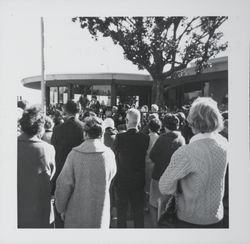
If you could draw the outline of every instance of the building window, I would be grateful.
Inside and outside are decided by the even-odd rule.
[[[68,88],[66,87],[59,87],[59,103],[64,104],[66,104],[68,100]]]
[[[194,90],[196,91],[186,92],[184,94],[184,104],[191,104],[197,97],[201,97],[202,95],[202,90]]]
[[[117,85],[116,98],[116,104],[122,103],[123,104],[127,104],[131,105],[134,104],[137,106],[150,105],[151,91],[151,87],[149,86],[141,86],[123,85]]]
[[[209,96],[210,84],[209,82],[205,82],[204,85],[204,96],[207,97]]]
[[[110,106],[111,106],[111,85],[81,85],[75,84],[77,85],[73,85],[73,98],[75,102],[79,101],[81,96],[84,95],[88,96],[87,97],[87,100],[91,101],[92,97],[94,94],[101,105]]]
[[[56,87],[51,87],[49,88],[50,100],[50,104],[54,105],[52,104],[57,104],[58,102],[58,88]]]
[[[49,87],[49,92],[50,104],[54,105],[59,103],[60,104],[66,104],[68,100],[68,88],[66,87]]]
[[[100,103],[101,105],[110,106],[111,106],[111,85],[93,85],[92,88],[92,95],[96,95],[97,99]]]

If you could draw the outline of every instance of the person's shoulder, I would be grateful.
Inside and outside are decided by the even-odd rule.
[[[147,140],[150,140],[150,136],[147,134],[143,133],[139,131],[138,130],[137,135],[138,135],[143,138]]]
[[[177,139],[179,143],[184,145],[185,143],[186,145],[186,141],[184,137],[180,132],[177,137]]]
[[[47,151],[51,151],[49,152],[54,151],[55,151],[54,146],[43,140],[40,141],[40,146],[44,148],[46,152]]]
[[[173,154],[172,157],[175,158],[186,158],[187,160],[188,156],[189,154],[190,156],[188,145],[184,145],[180,146]]]
[[[169,137],[167,133],[164,133],[160,134],[157,140],[158,141],[164,141],[169,140]]]
[[[50,148],[54,148],[52,145],[47,142],[43,140],[41,140],[42,145],[45,147]]]
[[[119,138],[123,137],[126,132],[122,132],[124,133],[117,133],[115,137],[116,139]]]
[[[150,135],[149,133],[150,140],[157,140],[159,137],[159,135],[155,133],[151,133]]]
[[[63,130],[65,126],[65,123],[67,122],[64,122],[61,124],[56,125],[53,129],[53,134],[57,133],[59,131]]]
[[[81,120],[77,119],[73,119],[69,118],[71,119],[67,119],[64,123],[60,125],[62,127],[58,130],[61,130],[59,131],[67,129],[71,130],[72,128],[76,128],[80,130],[83,130],[84,123]]]
[[[106,129],[104,133],[105,136],[115,137],[117,134],[118,133],[117,130],[113,129]]]
[[[146,134],[138,130],[137,133],[137,134],[141,135],[145,137],[149,137],[149,134]]]
[[[226,150],[227,150],[228,146],[228,142],[227,138],[226,138],[218,133],[217,135],[216,133],[215,140],[219,146]]]
[[[84,122],[80,121],[82,120],[76,119],[73,121],[78,125],[82,127],[84,126]]]
[[[105,154],[109,156],[112,156],[113,158],[114,154],[113,150],[105,145],[104,144],[105,148],[104,153]]]

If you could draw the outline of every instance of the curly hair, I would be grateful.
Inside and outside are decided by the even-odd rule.
[[[172,131],[177,130],[179,127],[179,122],[180,124],[178,117],[176,115],[169,113],[167,113],[164,117],[163,122],[163,126],[168,129]]]
[[[52,119],[50,118],[52,117],[46,116],[45,117],[45,125],[44,126],[45,130],[48,130],[53,128],[54,127],[54,123]]]
[[[175,114],[179,120],[180,124],[180,127],[183,127],[185,125],[186,117],[184,113],[182,112],[178,112]]]
[[[20,123],[21,129],[23,132],[30,136],[33,136],[38,134],[41,133],[41,132],[44,127],[45,121],[45,117],[42,112],[41,109],[41,108],[34,106],[35,107],[31,107],[25,110],[24,110],[21,120],[20,118]]]
[[[159,132],[159,131],[161,128],[162,123],[161,122],[159,119],[155,118],[151,120],[148,122],[148,128],[153,132]]]
[[[90,139],[95,139],[100,138],[103,134],[104,130],[103,126],[102,121],[101,119],[95,116],[87,117],[84,119],[84,123],[83,130],[86,132]]]

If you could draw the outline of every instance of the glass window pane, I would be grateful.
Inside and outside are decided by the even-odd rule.
[[[111,96],[111,86],[109,85],[93,85],[92,88],[92,94],[95,95],[110,96]]]
[[[68,88],[66,87],[59,87],[59,103],[63,103],[63,104],[67,103],[68,99]]]
[[[204,96],[209,96],[210,83],[209,82],[205,82],[204,87]]]
[[[117,85],[117,90],[116,92],[117,96],[116,103],[119,104],[119,102],[123,104],[127,104],[131,105],[134,104],[137,106],[149,105],[150,101],[151,93],[151,87],[141,86],[121,85]]]
[[[50,104],[57,104],[58,102],[58,96],[57,87],[50,87]]]
[[[197,90],[195,91],[184,93],[184,100],[185,104],[191,104],[195,98],[196,99],[197,97],[201,97],[202,96],[202,92],[201,90]]]
[[[111,85],[93,85],[92,88],[92,95],[95,95],[97,99],[101,105],[110,106],[111,106]]]

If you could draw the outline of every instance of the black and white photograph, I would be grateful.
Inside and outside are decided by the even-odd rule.
[[[250,16],[247,12],[247,0],[240,5],[233,0],[225,11],[226,1],[212,1],[203,5],[197,1],[174,3],[170,1],[147,1],[143,4],[138,1],[118,4],[114,1],[73,2],[33,3],[29,1],[0,1],[1,12],[0,31],[0,76],[2,81],[1,114],[1,165],[2,176],[0,180],[2,201],[0,208],[1,243],[177,243],[249,243],[248,230],[250,196],[249,105],[250,29],[248,24]]]

